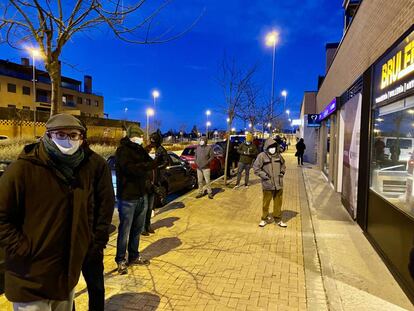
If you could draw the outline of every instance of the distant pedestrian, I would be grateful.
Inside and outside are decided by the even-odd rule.
[[[306,145],[305,145],[303,137],[302,139],[301,137],[299,141],[296,145],[296,150],[297,150],[295,155],[296,155],[298,163],[298,166],[303,165],[303,161],[304,153],[306,149]]]
[[[118,266],[118,274],[128,274],[128,265],[149,265],[150,261],[140,256],[139,249],[140,236],[144,229],[147,207],[150,178],[150,174],[157,165],[157,162],[152,159],[143,147],[143,132],[137,125],[130,125],[127,130],[127,136],[121,139],[120,145],[117,149],[116,154],[116,167],[118,208],[120,223],[118,227],[117,247],[115,260]],[[128,262],[126,259],[126,252],[128,248]]]
[[[15,162],[11,164],[0,179],[0,246],[6,250],[5,291],[7,299],[13,302],[13,310],[56,310],[71,311],[73,305],[74,289],[79,279],[85,256],[101,264],[102,252],[108,240],[111,220],[114,206],[114,196],[109,167],[104,159],[90,149],[83,139],[85,128],[77,118],[66,114],[58,114],[51,117],[46,124],[46,132],[40,141],[26,146]]]
[[[195,154],[195,163],[197,167],[197,172],[199,192],[196,198],[200,198],[204,196],[205,193],[204,184],[208,194],[209,199],[213,199],[213,197],[210,180],[210,162],[214,159],[214,155],[213,150],[211,146],[207,145],[207,137],[201,137],[199,144],[196,149]]]
[[[258,154],[258,150],[256,146],[252,143],[253,141],[253,137],[251,133],[248,133],[246,137],[246,141],[239,145],[238,150],[240,157],[238,168],[237,181],[234,189],[240,188],[241,177],[244,170],[245,172],[245,187],[248,187],[249,183],[249,175],[252,163]]]
[[[155,155],[154,160],[157,161],[158,165],[153,171],[151,181],[152,185],[148,195],[148,206],[146,214],[144,233],[141,234],[147,236],[151,233],[155,233],[154,229],[151,226],[151,217],[155,202],[155,198],[157,195],[162,202],[165,198],[166,194],[164,190],[163,192],[162,181],[161,170],[168,166],[169,162],[169,156],[167,151],[162,145],[162,138],[161,134],[157,131],[150,135],[150,142],[146,149],[149,152],[153,147],[155,150]]]
[[[263,194],[262,218],[258,226],[263,227],[267,224],[273,221],[281,227],[287,227],[287,224],[283,220],[281,208],[283,200],[283,180],[286,168],[285,161],[280,152],[279,146],[275,140],[271,138],[268,138],[265,143],[263,152],[259,154],[254,163],[253,166],[255,174],[261,178]],[[273,199],[273,214],[269,215],[269,205]]]
[[[288,140],[287,140],[286,136],[282,136],[284,137],[282,138],[285,146],[285,149],[288,150],[289,146]]]

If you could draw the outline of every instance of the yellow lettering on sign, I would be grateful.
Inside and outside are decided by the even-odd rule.
[[[381,85],[381,89],[383,89],[387,87],[388,85],[388,79],[387,74],[388,70],[387,68],[387,64],[384,64],[382,67],[382,72]]]
[[[404,52],[404,68],[406,68],[410,65],[413,64],[414,58],[413,56],[414,46],[413,42],[411,42],[405,47]]]

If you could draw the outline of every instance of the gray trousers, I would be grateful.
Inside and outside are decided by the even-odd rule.
[[[212,192],[210,180],[210,169],[197,169],[198,185],[199,193],[203,194],[206,188],[208,194],[211,194]]]
[[[13,302],[13,310],[16,311],[72,311],[74,298],[74,288],[69,295],[69,300],[64,301],[52,300],[42,300],[30,302]]]
[[[251,167],[251,164],[247,164],[245,163],[239,162],[238,168],[238,172],[236,185],[239,185],[241,180],[243,169],[245,172],[245,185],[247,186],[249,183],[249,175]]]

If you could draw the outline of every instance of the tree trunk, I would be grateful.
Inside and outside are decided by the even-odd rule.
[[[62,105],[61,82],[61,68],[59,60],[55,60],[50,63],[50,64],[46,66],[46,68],[49,74],[51,82],[51,116],[57,114],[61,109]]]

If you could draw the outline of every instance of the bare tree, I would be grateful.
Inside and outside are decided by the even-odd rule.
[[[218,82],[222,90],[224,99],[224,110],[228,120],[226,155],[225,158],[225,166],[224,183],[227,184],[227,171],[229,154],[230,144],[230,131],[235,117],[242,118],[242,108],[246,99],[244,95],[256,71],[257,66],[255,65],[245,70],[239,68],[234,58],[229,60],[224,56],[219,69],[220,70],[219,75]]]
[[[160,13],[172,0],[162,0],[161,4],[150,7],[143,6],[151,1],[143,0],[131,0],[132,4],[123,5],[128,0],[83,0],[65,1],[59,0],[55,1],[45,0],[8,0],[0,5],[0,29],[3,35],[3,41],[8,42],[11,47],[18,48],[24,43],[36,44],[44,58],[45,67],[50,77],[52,87],[51,108],[51,114],[57,113],[62,102],[60,86],[61,86],[61,73],[60,56],[65,45],[73,36],[81,32],[91,31],[103,26],[109,28],[118,39],[131,43],[142,44],[161,43],[173,40],[181,36],[192,28],[201,16],[194,21],[192,25],[182,31],[176,32],[171,28],[155,33],[152,28],[153,23]]]

